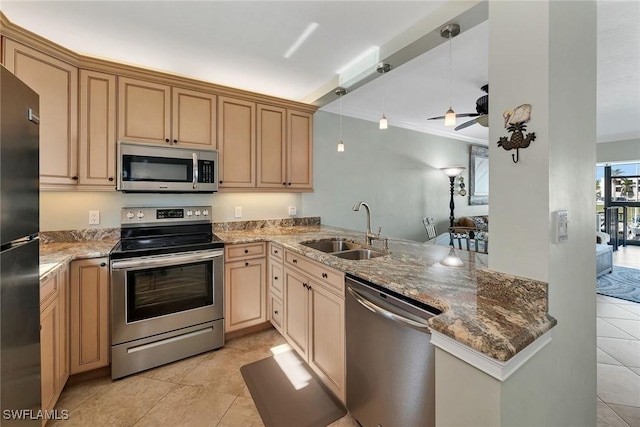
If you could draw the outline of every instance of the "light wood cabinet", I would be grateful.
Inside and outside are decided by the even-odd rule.
[[[147,81],[124,77],[119,77],[118,126],[118,139],[132,141],[175,145],[189,147],[199,147],[216,148],[216,95]]]
[[[313,152],[312,142],[313,134],[313,116],[310,114],[267,105],[257,105],[257,186],[267,188],[311,190],[313,186],[312,166]]]
[[[284,335],[289,343],[312,368],[321,379],[343,402],[346,395],[345,313],[344,292],[336,287],[335,279],[341,276],[344,282],[343,274],[292,252],[285,251],[284,281]]]
[[[294,189],[305,189],[309,190],[313,188],[313,114],[289,110],[287,114],[288,131],[287,134],[287,187]]]
[[[109,332],[109,274],[107,264],[109,258],[96,258],[76,261],[71,262],[70,299],[70,327],[71,335],[70,339],[71,357],[70,373],[74,374],[106,366],[109,364],[109,351],[110,347]]]
[[[256,146],[255,142],[256,136],[255,130],[256,122],[256,103],[221,96],[219,97],[218,118],[219,188],[250,188],[256,186]]]
[[[79,185],[93,185],[114,187],[116,174],[116,97],[117,91],[116,76],[88,70],[80,70],[80,106],[79,171]]]
[[[287,180],[287,168],[286,123],[287,113],[286,109],[272,106],[262,105],[257,105],[257,187],[286,188]]]
[[[52,410],[55,406],[69,375],[69,345],[68,337],[69,315],[68,311],[69,303],[69,295],[68,270],[67,266],[62,266],[54,274],[40,283],[40,339],[41,361],[41,394],[42,410]]]
[[[41,308],[40,319],[40,338],[41,360],[41,388],[42,410],[48,410],[53,409],[58,398],[60,386],[58,373],[59,369],[59,317],[58,299],[54,299],[46,307]]]
[[[225,332],[230,332],[266,322],[267,318],[266,269],[265,243],[240,245],[229,245],[225,247]]]
[[[5,39],[4,62],[5,66],[39,95],[40,99],[39,113],[40,119],[40,184],[75,184],[78,179],[77,164],[78,143],[77,139],[78,101],[78,70],[75,66],[10,39]]]
[[[284,334],[284,314],[283,307],[284,285],[283,250],[282,246],[273,243],[269,243],[268,278],[268,319],[272,324],[280,333]]]
[[[185,146],[210,148],[216,148],[217,134],[216,130],[217,108],[217,97],[212,94],[179,88],[172,88],[172,140],[177,142],[180,146]]]

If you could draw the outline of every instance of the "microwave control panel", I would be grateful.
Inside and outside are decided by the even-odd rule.
[[[214,162],[207,160],[198,160],[198,166],[199,170],[198,181],[200,183],[211,183],[215,182],[214,171]]]

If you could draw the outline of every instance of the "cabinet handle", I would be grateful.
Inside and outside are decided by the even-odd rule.
[[[173,142],[175,144],[179,143],[178,142],[177,139],[174,139]]]
[[[324,278],[328,278],[328,277],[327,273],[324,273],[323,271],[322,276]]]
[[[303,287],[308,289],[308,285],[305,283],[303,283]]]
[[[245,266],[249,266],[249,262],[245,262]]]
[[[275,312],[274,310],[274,314],[277,315],[278,313],[277,309]]]
[[[72,180],[77,181],[78,180],[78,176],[75,176],[71,177]]]
[[[100,267],[105,267],[106,265],[106,263],[102,262],[101,264],[100,262]]]
[[[223,180],[221,180],[220,179],[219,184],[222,184],[223,182]]]
[[[282,185],[285,186],[286,186],[286,182],[283,182]]]
[[[276,277],[275,275],[274,280],[276,280],[277,282],[278,278],[277,275]]]
[[[246,254],[250,251],[247,249],[245,249],[244,252]]]
[[[108,180],[109,181],[111,182],[115,180],[114,179],[113,177],[109,177]]]
[[[291,182],[288,182],[287,185],[290,186],[291,184]]]
[[[165,140],[166,143],[170,143],[170,141],[167,137]]]
[[[278,250],[274,250],[274,253],[277,254],[278,254]]]
[[[297,264],[297,259],[293,259],[292,262],[295,264]]]
[[[309,291],[313,289],[312,288],[309,284],[307,287],[307,291],[308,289]]]

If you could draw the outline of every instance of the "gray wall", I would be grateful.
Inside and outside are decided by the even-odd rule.
[[[347,117],[343,117],[343,139],[346,151],[338,153],[336,148],[339,137],[339,115],[318,111],[314,117],[314,193],[303,194],[304,216],[321,216],[324,224],[364,231],[366,227],[366,216],[364,212],[353,212],[352,207],[356,201],[365,200],[372,208],[372,228],[375,233],[381,225],[383,235],[421,241],[427,240],[422,221],[423,216],[433,216],[437,223],[438,232],[444,232],[449,223],[449,180],[438,168],[448,166],[464,166],[468,168],[469,152],[468,143],[461,141],[393,127],[393,118],[389,118],[390,127],[386,130],[380,130],[377,123]],[[468,197],[455,195],[456,217],[467,215],[483,215],[488,213],[488,206],[468,206]],[[468,184],[468,169],[462,175]]]

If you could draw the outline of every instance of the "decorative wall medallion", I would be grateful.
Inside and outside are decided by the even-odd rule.
[[[503,114],[505,121],[505,127],[507,131],[512,133],[511,137],[499,137],[498,146],[508,150],[515,149],[517,154],[512,154],[512,159],[515,164],[519,161],[519,149],[527,148],[536,137],[534,132],[528,133],[525,137],[523,133],[526,129],[526,123],[529,122],[531,115],[531,104],[523,104],[512,110],[506,110]]]

